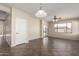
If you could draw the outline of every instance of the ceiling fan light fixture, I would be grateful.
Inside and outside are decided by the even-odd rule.
[[[57,22],[60,18],[61,20],[61,17],[58,18],[55,16],[54,15],[53,22]]]

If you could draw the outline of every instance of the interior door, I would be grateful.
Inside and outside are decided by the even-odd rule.
[[[26,21],[28,20],[21,18],[17,18],[16,21],[16,40],[15,41],[16,45],[24,43],[26,43],[27,37],[27,33],[26,35],[27,31],[27,25],[26,27],[27,22]]]

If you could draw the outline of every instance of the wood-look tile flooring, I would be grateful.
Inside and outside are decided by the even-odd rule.
[[[72,40],[64,39],[50,38],[46,38],[42,39],[38,39],[29,41],[29,43],[25,44],[18,45],[12,48],[8,47],[7,48],[5,44],[5,47],[0,48],[0,55],[3,56],[79,56],[79,40]]]

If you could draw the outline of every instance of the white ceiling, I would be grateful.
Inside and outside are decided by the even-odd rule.
[[[79,17],[79,3],[43,3],[42,5],[43,9],[47,12],[48,15],[46,19],[49,21],[52,20],[54,15],[58,16],[56,17],[61,17],[63,19],[74,18]],[[26,12],[35,17],[35,13],[39,10],[40,4],[41,3],[8,3],[4,4],[9,6],[18,8]]]

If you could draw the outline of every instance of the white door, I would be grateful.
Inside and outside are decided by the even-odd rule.
[[[15,41],[16,45],[24,43],[26,43],[27,36],[26,32],[27,34],[27,23],[26,19],[18,18],[16,20],[16,40]]]

